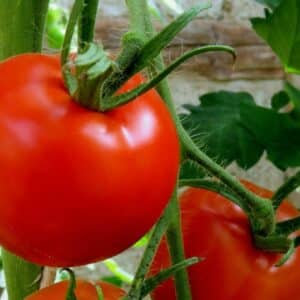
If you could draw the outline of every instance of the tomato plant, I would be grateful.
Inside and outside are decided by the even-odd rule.
[[[40,290],[25,298],[25,300],[65,300],[69,284],[69,281],[63,281],[58,283],[57,283],[46,288]],[[78,300],[99,300],[95,285],[90,282],[82,280],[77,280],[76,285],[75,294]],[[98,282],[97,285],[101,288],[104,298],[103,300],[119,300],[125,295],[125,291],[111,284],[104,282]]]
[[[7,249],[28,260],[42,265],[63,266],[79,265],[100,260],[114,255],[127,248],[147,232],[156,221],[169,200],[176,181],[179,159],[179,145],[176,130],[168,111],[158,94],[153,89],[128,104],[105,113],[100,113],[85,109],[73,101],[63,83],[59,59],[55,56],[35,54],[25,54],[8,59],[0,64],[1,83],[0,120],[0,194],[1,198],[0,215],[0,243]],[[136,75],[121,88],[120,93],[130,90],[143,82],[142,75]]]
[[[100,284],[108,300],[112,290],[125,299],[140,299],[159,286],[153,293],[155,300],[230,299],[284,300],[298,297],[298,272],[300,237],[294,237],[300,226],[300,217],[296,210],[282,200],[300,185],[300,171],[289,178],[273,195],[270,202],[263,198],[272,196],[269,192],[247,183],[249,190],[216,162],[217,158],[225,164],[235,161],[244,168],[252,167],[264,152],[281,169],[299,165],[299,91],[289,84],[272,98],[272,109],[258,107],[249,94],[224,92],[209,94],[201,98],[201,106],[186,106],[190,112],[182,119],[177,113],[168,83],[164,80],[168,74],[191,57],[212,51],[224,51],[236,58],[235,50],[225,45],[207,45],[189,50],[165,67],[161,51],[169,45],[174,37],[202,11],[210,7],[207,3],[198,4],[189,9],[155,35],[146,0],[126,0],[129,18],[128,31],[122,36],[119,54],[112,55],[93,38],[99,0],[74,0],[69,16],[64,36],[60,35],[61,57],[40,54],[46,35],[57,29],[48,17],[48,29],[44,30],[45,19],[49,12],[49,0],[30,0],[26,1],[0,1],[0,106],[0,241],[8,300],[22,300],[40,287],[40,277],[44,282],[54,280],[41,265],[66,266],[86,264],[115,255],[134,243],[156,223],[128,293]],[[277,1],[259,0],[269,6],[265,18],[253,19],[252,24],[259,35],[267,41],[278,56],[288,72],[298,72],[299,64],[296,55],[297,18],[300,10],[297,0]],[[75,298],[72,284],[67,295],[67,281],[37,292],[26,299],[48,298]],[[181,202],[184,242],[183,246],[179,206],[177,200],[177,186],[196,186],[218,192],[233,203],[214,193],[198,189],[189,189],[182,196]],[[86,297],[90,299],[97,297],[95,286],[83,281],[78,281],[77,298]],[[167,237],[162,242],[148,279],[146,274],[163,234]],[[181,162],[190,172],[181,172],[178,177],[179,149],[182,153]],[[283,30],[287,14],[291,19],[289,31]],[[165,280],[174,275],[176,293],[171,281],[160,285]],[[146,83],[140,71],[148,71],[150,76]],[[281,39],[268,37],[289,37],[283,48]],[[74,56],[70,52],[76,39],[77,45]],[[73,271],[68,269],[72,282],[76,280]],[[288,105],[294,108],[282,113],[282,108]],[[274,265],[279,259],[284,265],[280,268]],[[197,265],[200,255],[205,261]],[[194,136],[187,131],[198,131]]]
[[[241,299],[248,300],[264,300],[268,299],[277,300],[298,299],[300,291],[299,279],[300,275],[300,249],[297,249],[287,263],[280,267],[275,266],[281,255],[259,250],[253,245],[248,219],[240,208],[225,198],[216,193],[201,189],[189,188],[182,195],[180,200],[181,206],[185,251],[186,257],[197,256],[205,258],[202,262],[188,269],[193,299],[218,300],[228,299],[235,300]],[[166,241],[162,240],[151,269],[152,274],[168,266],[170,262]],[[153,300],[175,300],[175,292],[172,280],[168,280],[157,288],[153,294]],[[298,212],[289,202],[283,202],[276,217],[280,220],[297,216]],[[263,197],[271,197],[273,193],[248,182],[244,183],[249,189]]]

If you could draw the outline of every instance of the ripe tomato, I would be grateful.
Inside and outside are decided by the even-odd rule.
[[[25,300],[65,300],[67,291],[69,284],[68,280],[60,282],[38,291],[25,298]],[[81,280],[76,280],[76,286],[75,293],[77,300],[98,300],[98,296],[96,288],[93,284],[87,281]],[[101,288],[105,300],[119,300],[126,294],[123,290],[115,286],[105,282],[100,282],[96,284]]]
[[[147,232],[157,220],[168,201],[176,181],[179,162],[179,144],[175,126],[165,105],[155,90],[151,90],[128,104],[106,113],[91,111],[80,106],[71,99],[63,83],[58,57],[36,54],[24,54],[0,63],[0,143],[0,244],[12,252],[28,260],[39,264],[53,266],[70,266],[90,263],[112,256],[127,248]],[[130,90],[143,82],[142,75],[136,75],[123,86],[119,93]]]
[[[274,267],[280,255],[266,252],[256,249],[253,245],[248,221],[242,210],[231,202],[218,194],[201,189],[190,188],[181,195],[181,206],[185,252],[187,257],[197,256],[203,257],[204,261],[188,269],[193,299],[198,300],[280,300],[299,299],[300,291],[300,248],[295,253],[283,267]],[[165,240],[163,240],[156,255],[151,270],[152,275],[171,264]],[[153,293],[153,300],[176,300],[173,282],[169,280],[157,288]],[[284,202],[280,208],[277,219],[289,218],[298,215],[297,211],[289,202]],[[245,184],[249,189],[266,198],[272,196],[271,192],[247,182]]]

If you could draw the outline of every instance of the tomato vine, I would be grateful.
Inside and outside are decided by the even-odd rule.
[[[290,234],[300,228],[300,217],[275,223],[275,214],[283,199],[300,184],[299,173],[291,177],[274,195],[271,201],[250,191],[234,177],[227,172],[196,145],[184,127],[180,118],[176,112],[170,89],[166,80],[167,75],[189,58],[209,51],[221,51],[229,53],[235,58],[235,53],[232,48],[224,45],[204,46],[185,53],[166,68],[160,53],[174,37],[203,10],[210,6],[205,4],[196,6],[181,15],[173,22],[156,35],[145,0],[126,0],[129,12],[130,30],[123,36],[121,53],[113,61],[102,46],[93,42],[98,0],[75,0],[68,24],[61,54],[62,71],[66,86],[74,100],[86,108],[103,113],[118,108],[151,90],[155,87],[166,104],[177,131],[181,146],[182,162],[190,159],[208,174],[206,179],[194,178],[178,181],[174,188],[173,194],[165,211],[153,231],[130,290],[124,299],[139,299],[148,293],[169,276],[174,275],[176,284],[176,292],[178,300],[192,300],[186,268],[200,261],[196,257],[185,260],[184,248],[182,240],[180,217],[177,190],[180,185],[203,187],[209,190],[217,191],[242,208],[249,218],[254,242],[257,247],[270,252],[278,252],[284,254],[278,265],[284,263],[300,244],[299,238],[290,238]],[[44,24],[48,1],[32,1],[26,8],[21,5],[14,7],[11,2],[4,1],[0,4],[0,25],[3,40],[8,40],[12,30],[17,33],[9,45],[0,47],[0,58],[4,59],[10,56],[25,52],[40,52],[41,48]],[[38,288],[41,267],[26,262],[12,255],[4,250],[3,260],[10,300],[21,300],[28,294],[28,290],[21,290],[26,284],[34,282],[30,291]],[[149,279],[145,279],[149,266],[160,241],[166,231],[173,267]],[[116,93],[128,80],[146,68],[150,77],[148,82],[140,82],[140,86],[133,86],[132,90],[120,94]],[[8,30],[3,20],[7,20],[1,13],[7,10],[17,9],[19,22]],[[78,50],[76,56],[70,55],[70,47],[76,24],[78,27]],[[76,299],[75,290],[76,279],[72,278],[67,299]],[[21,37],[25,26],[29,30],[28,37]],[[255,26],[261,26],[261,20]],[[17,275],[16,270],[17,263],[19,270]],[[268,18],[264,22],[271,22]],[[35,22],[28,22],[31,18]],[[274,49],[279,49],[275,44]]]

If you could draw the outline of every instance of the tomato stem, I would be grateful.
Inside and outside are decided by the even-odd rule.
[[[169,223],[171,210],[170,204],[168,204],[167,208],[155,226],[145,250],[137,270],[133,281],[130,290],[123,300],[136,299],[140,299],[145,278],[147,274],[148,270],[158,246],[159,243],[166,230]]]
[[[126,0],[126,4],[128,8],[129,16],[129,31],[137,33],[144,41],[148,40],[154,35],[154,31],[152,28],[151,19],[147,13],[148,9],[148,5],[146,1],[140,0],[142,1],[136,0]]]
[[[42,267],[29,263],[2,248],[1,253],[3,263],[3,267],[5,276],[7,293],[8,293],[8,300],[23,300],[27,296],[37,290],[38,290],[41,278]]]
[[[298,171],[295,175],[291,176],[274,194],[272,198],[273,204],[274,209],[276,210],[280,205],[283,200],[292,192],[297,188],[300,186],[300,171]]]
[[[157,89],[167,105],[175,123],[179,134],[182,146],[182,151],[194,161],[198,163],[214,176],[219,179],[234,192],[243,204],[242,208],[250,207],[247,213],[250,218],[254,232],[260,232],[264,234],[273,233],[275,226],[275,220],[274,211],[270,202],[255,195],[249,191],[237,180],[211,159],[197,147],[183,127],[181,121],[178,116],[175,107],[167,81],[163,80],[157,85]],[[162,55],[159,55],[152,63],[151,71],[153,76],[164,70],[165,66],[163,60]],[[153,28],[147,28],[148,32],[154,33]]]
[[[277,267],[279,267],[286,263],[291,257],[294,254],[295,250],[295,240],[292,240],[289,248],[282,256],[279,260],[275,265]]]
[[[197,147],[180,123],[179,128],[178,128],[182,143],[188,157],[196,162],[204,168],[211,174],[219,179],[235,193],[243,204],[242,208],[249,207],[249,211],[246,211],[250,219],[252,226],[253,233],[259,233],[265,235],[273,233],[275,226],[275,216],[271,201],[261,198],[248,190],[233,176],[216,163]]]
[[[132,22],[138,22],[143,21],[147,23],[142,26],[141,24],[139,29],[133,29],[124,35],[122,40],[123,42],[123,50],[116,60],[118,66],[119,72],[113,72],[110,79],[106,84],[109,89],[104,88],[105,93],[103,93],[103,97],[106,98],[111,97],[118,88],[137,72],[149,67],[157,58],[162,50],[168,46],[168,45],[179,32],[188,24],[203,10],[208,8],[208,5],[202,4],[191,8],[182,14],[157,34],[154,34],[154,28],[150,28],[151,24],[150,16],[149,18],[145,16],[143,18],[135,17],[131,17]],[[156,75],[155,67],[150,67],[151,71]],[[141,33],[140,28],[144,28],[148,31]],[[138,27],[133,24],[131,28]],[[138,6],[134,5],[133,6],[136,10]],[[116,89],[109,88],[111,86]],[[116,84],[111,85],[112,82]],[[163,68],[159,71],[163,71]]]
[[[254,235],[254,242],[256,247],[260,249],[263,249],[270,252],[279,253],[286,253],[290,248],[292,241],[292,240],[287,238],[287,236],[283,235],[276,234],[265,237],[258,235]]]
[[[163,80],[173,71],[179,66],[187,60],[196,55],[214,51],[218,51],[225,52],[229,53],[235,56],[235,52],[231,47],[220,45],[209,45],[207,46],[203,46],[192,50],[185,53],[174,61],[167,67],[157,74],[148,82],[142,84],[136,88],[126,93],[102,99],[99,104],[99,108],[101,111],[105,111],[113,109],[121,105],[125,104],[129,102],[153,88],[154,88]],[[147,47],[147,44],[144,46]]]
[[[78,83],[76,79],[72,74],[71,70],[71,66],[68,63],[69,53],[70,55],[71,44],[76,25],[80,15],[82,13],[84,2],[84,0],[75,0],[75,2],[72,8],[70,16],[68,21],[65,35],[62,48],[61,54],[61,58],[62,72],[64,80],[66,86],[70,92],[72,96],[76,91],[78,87]]]
[[[167,230],[167,239],[169,247],[169,251],[171,258],[173,264],[177,264],[185,259],[182,234],[180,211],[177,194],[177,189],[176,192],[171,199],[170,206],[170,215],[171,217],[169,226]],[[175,273],[175,277],[176,291],[177,299],[192,299],[191,292],[189,286],[189,282],[188,275],[185,268],[183,272],[179,271]]]
[[[0,60],[5,59],[11,56],[27,52],[40,52],[42,48],[43,35],[49,0],[34,0],[22,1],[0,0]],[[22,300],[28,295],[38,289],[41,277],[42,267],[28,262],[12,254],[4,249],[1,251],[2,258],[7,290],[9,300]]]
[[[78,34],[79,52],[82,52],[86,45],[93,42],[94,36],[94,30],[96,19],[98,8],[99,0],[84,0],[83,8],[81,14],[81,16],[78,23]]]
[[[195,178],[191,179],[183,179],[179,181],[179,186],[182,187],[186,186],[205,189],[206,190],[212,191],[221,195],[226,198],[231,200],[234,203],[241,207],[245,212],[249,212],[249,207],[245,206],[244,208],[245,203],[242,203],[236,195],[225,185],[223,183],[208,179],[202,179]]]
[[[197,257],[193,257],[188,259],[187,259],[178,263],[173,265],[157,274],[152,277],[148,278],[144,283],[141,296],[144,297],[147,295],[158,286],[163,282],[168,279],[181,269],[184,268],[194,265],[200,262],[201,262],[202,259]]]
[[[174,238],[168,238],[171,243],[170,248],[172,248],[171,253],[173,265],[185,259],[184,254],[181,227],[180,213],[177,196],[177,184],[168,207],[167,212],[164,217],[170,222],[170,227],[168,228],[167,235],[170,235],[171,232],[175,235]],[[143,30],[143,33],[148,39],[155,35],[155,31],[151,21],[149,10],[145,0],[128,0],[126,1],[131,17],[130,19],[131,23],[131,27],[134,30],[138,28]],[[178,300],[191,300],[190,286],[186,269],[184,268],[175,273],[176,288],[176,292]],[[153,62],[153,67],[148,69],[156,74],[164,70],[164,65],[161,53]],[[164,79],[160,84],[165,90],[169,92],[168,96],[171,98],[170,90],[169,89],[168,84]],[[172,115],[177,115],[174,107]],[[137,15],[139,14],[144,16],[141,18]],[[149,268],[146,264],[145,268]],[[147,256],[147,253],[143,254]]]
[[[220,180],[233,191],[240,200],[243,209],[249,208],[246,212],[250,218],[252,226],[254,232],[259,232],[265,235],[273,232],[275,227],[275,214],[270,202],[257,196],[249,191],[237,180],[211,159],[197,147],[183,127],[181,121],[178,116],[175,107],[167,81],[163,80],[157,85],[157,89],[167,105],[176,125],[182,146],[183,153],[202,166],[211,174]],[[154,72],[154,77],[165,68],[162,56],[160,54],[153,62],[151,71]]]
[[[76,278],[75,274],[71,269],[65,268],[66,269],[62,269],[61,272],[65,271],[66,272],[69,274],[69,285],[66,294],[65,300],[77,300],[77,298],[75,294],[76,284]]]
[[[40,52],[42,48],[43,33],[49,0],[34,0],[22,1],[0,0],[0,60],[4,59],[17,54],[28,52]]]
[[[276,232],[277,234],[281,234],[288,235],[300,229],[300,216],[292,219],[287,220],[279,222],[276,225]]]

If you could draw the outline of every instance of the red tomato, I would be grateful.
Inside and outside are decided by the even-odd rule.
[[[181,195],[181,206],[185,251],[187,257],[197,256],[203,257],[204,261],[188,269],[193,299],[194,300],[282,300],[299,299],[300,291],[300,249],[296,250],[295,254],[281,267],[274,266],[281,255],[265,252],[257,249],[253,246],[248,219],[241,209],[225,198],[215,193],[201,189],[190,188]],[[170,265],[170,261],[165,239],[160,246],[151,269],[152,274]],[[153,294],[153,300],[176,300],[173,282],[169,280],[157,288]],[[284,202],[280,208],[278,215],[278,220],[298,216],[297,210],[288,202]],[[244,183],[249,189],[266,198],[272,196],[271,192],[250,183]]]
[[[74,102],[69,95],[63,83],[58,57],[35,54],[28,54],[15,57],[0,63],[0,142],[0,244],[12,252],[28,260],[42,265],[59,266],[69,266],[85,264],[107,258],[116,254],[127,248],[147,232],[160,216],[169,199],[175,184],[179,165],[179,144],[175,126],[165,105],[155,90],[151,90],[128,104],[106,113],[101,113],[85,109]],[[130,90],[143,82],[142,75],[136,75],[123,86],[119,93]]]
[[[38,291],[25,298],[25,300],[65,300],[69,284],[68,280],[60,282]],[[77,300],[98,300],[98,296],[97,291],[95,285],[87,281],[81,280],[76,280],[76,286],[75,293]],[[125,292],[121,289],[115,286],[108,283],[102,282],[96,283],[101,289],[103,293],[104,300],[120,300],[124,295],[125,297]]]

